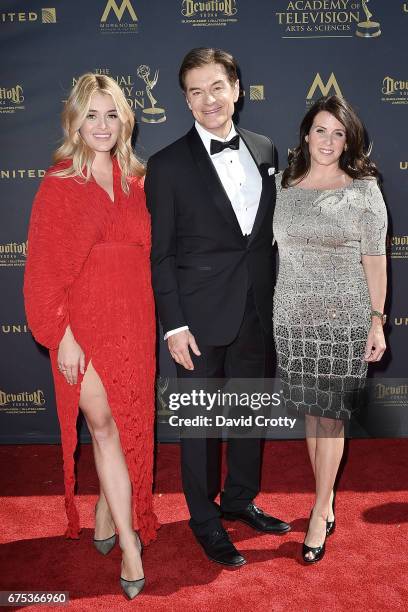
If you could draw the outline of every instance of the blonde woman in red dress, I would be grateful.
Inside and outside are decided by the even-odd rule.
[[[155,539],[158,526],[152,503],[155,348],[155,316],[150,274],[150,219],[146,209],[143,187],[144,169],[132,153],[131,138],[135,119],[119,86],[111,77],[87,74],[80,78],[70,94],[63,113],[64,142],[54,155],[55,165],[48,170],[34,201],[29,231],[29,244],[24,286],[25,303],[29,326],[38,342],[49,348],[55,387],[64,463],[65,501],[68,520],[67,537],[79,538],[79,518],[74,499],[74,453],[77,443],[76,421],[80,408],[86,420],[92,439],[95,462],[100,484],[100,493],[95,512],[95,547],[105,555],[115,546],[117,530],[122,553],[121,585],[128,598],[134,598],[145,585],[141,557],[141,540],[146,544]]]

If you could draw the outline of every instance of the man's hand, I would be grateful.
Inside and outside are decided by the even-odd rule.
[[[200,356],[201,354],[195,340],[194,336],[187,330],[183,330],[172,335],[167,339],[168,348],[173,359],[187,370],[194,370],[194,369],[189,350],[189,346],[196,356]]]

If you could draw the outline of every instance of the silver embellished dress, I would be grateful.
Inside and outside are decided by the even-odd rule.
[[[273,223],[274,238],[277,242],[279,254],[279,270],[274,296],[274,335],[278,361],[278,374],[281,378],[285,407],[290,413],[305,414],[347,420],[356,408],[367,371],[367,364],[363,359],[368,332],[371,321],[371,306],[366,278],[361,261],[361,255],[384,255],[387,226],[386,208],[379,188],[375,179],[355,180],[346,187],[330,190],[303,189],[299,187],[281,188],[281,173],[277,177],[277,199]]]

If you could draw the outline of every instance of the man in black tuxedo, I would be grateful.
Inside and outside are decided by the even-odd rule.
[[[276,193],[274,177],[274,149],[270,139],[234,126],[232,118],[239,91],[236,62],[229,53],[216,49],[198,48],[190,51],[181,64],[179,80],[196,123],[187,134],[151,157],[148,162],[145,188],[152,219],[152,277],[157,306],[170,353],[176,363],[178,378],[259,378],[271,376],[270,366],[273,286],[274,282],[272,251],[272,216]],[[259,439],[238,438],[227,441],[228,472],[219,506],[213,501],[219,492],[219,441],[215,439],[181,439],[181,447],[183,487],[191,517],[190,526],[209,559],[228,565],[242,565],[246,560],[235,548],[222,526],[221,519],[243,521],[259,531],[283,534],[291,529],[288,524],[265,513],[252,503],[259,490],[261,448]]]

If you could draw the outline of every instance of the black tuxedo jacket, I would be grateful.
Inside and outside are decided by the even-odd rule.
[[[197,131],[194,126],[185,136],[155,154],[148,161],[145,188],[147,203],[152,219],[152,280],[159,316],[165,332],[187,324],[199,344],[217,346],[229,344],[237,335],[243,316],[248,288],[252,286],[258,315],[265,331],[270,332],[272,324],[272,298],[274,282],[274,269],[272,253],[272,219],[276,193],[274,176],[268,173],[268,169],[274,166],[274,148],[269,138],[241,129],[236,129],[252,154],[262,178],[262,191],[258,211],[249,241],[244,238],[231,204]]]

